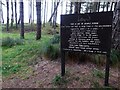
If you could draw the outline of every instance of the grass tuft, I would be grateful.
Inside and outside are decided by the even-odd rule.
[[[16,45],[20,45],[24,44],[24,40],[20,39],[15,39],[8,37],[4,38],[2,40],[2,46],[9,47],[15,46]]]
[[[53,78],[52,83],[55,85],[63,85],[67,83],[68,82],[65,78],[60,76],[61,75],[57,75]]]

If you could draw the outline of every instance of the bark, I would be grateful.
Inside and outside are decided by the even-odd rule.
[[[103,4],[103,13],[105,9],[105,1]]]
[[[97,10],[98,2],[94,2],[92,8],[92,12],[96,12]]]
[[[54,1],[52,0],[51,5],[51,15],[52,15],[54,7],[53,8],[54,4]],[[50,21],[47,22],[50,22],[51,27],[53,23],[52,24],[52,19],[53,19],[52,17]]]
[[[20,19],[20,14],[19,14],[18,25],[20,25],[20,21],[22,20]],[[20,12],[20,8],[19,8],[19,12]],[[19,4],[20,5],[20,3]],[[19,7],[20,7],[20,6]]]
[[[4,23],[3,11],[2,9],[2,23]]]
[[[98,2],[98,13],[100,9],[100,2]]]
[[[45,18],[46,14],[45,16],[46,12],[46,0],[45,1],[44,12],[44,18],[43,27],[45,27]]]
[[[75,7],[74,11],[76,12],[73,13],[78,14],[78,2],[75,2]]]
[[[16,0],[15,1],[15,16],[16,28],[18,28],[17,21],[17,4]]]
[[[78,12],[81,13],[81,4],[83,3],[79,2]]]
[[[49,20],[50,23],[52,20],[53,15],[54,17],[55,12],[57,9],[59,5],[60,1],[60,0],[57,2],[57,4]]]
[[[108,10],[110,3],[111,2],[107,2],[107,12]]]
[[[115,8],[113,19],[113,27],[112,40],[112,45],[114,49],[120,50],[120,38],[119,40],[120,36],[120,1],[118,2],[117,3],[117,4]]]
[[[23,0],[19,0],[21,1],[20,4],[20,19],[21,23],[20,36],[21,39],[24,39],[24,6],[23,8],[24,4],[23,6]]]
[[[112,2],[111,5],[110,11],[112,11],[113,6],[114,2]]]
[[[56,24],[57,14],[57,10],[56,10],[54,15],[53,18],[53,23],[54,33],[55,35]],[[56,6],[56,4],[57,2],[54,2],[54,10]]]
[[[1,18],[2,14],[2,1],[0,1],[0,16],[1,14],[0,19],[0,30],[1,28],[2,18],[1,20],[2,16]]]
[[[87,1],[87,5],[86,8],[85,13],[88,13],[89,7],[89,3]]]
[[[6,30],[9,31],[9,0],[6,0],[7,8],[7,23]]]
[[[32,0],[30,0],[29,3],[29,23],[32,23]]]
[[[19,17],[18,21],[18,25],[20,25],[20,20],[21,22],[20,17],[19,15]]]
[[[33,24],[34,22],[34,0],[33,1]]]
[[[64,10],[66,10],[65,14],[67,14],[68,10],[67,12],[67,8],[68,4],[67,6],[68,2],[66,0],[66,9]]]
[[[115,2],[114,8],[114,12],[117,5],[117,2]]]
[[[70,14],[72,14],[72,12],[73,2],[71,2],[70,5]]]
[[[14,18],[12,17],[14,17],[13,14],[14,16],[13,11],[13,0],[11,0],[11,8],[12,12],[11,17],[11,27],[13,27]]]
[[[36,0],[36,6],[37,18],[37,27],[36,40],[39,40],[41,37],[41,2],[37,2]]]
[[[0,23],[4,23],[3,13],[2,6],[3,5],[5,5],[1,2],[3,1],[0,1],[0,16],[1,14],[0,19]]]
[[[46,16],[46,23],[47,21],[48,10],[48,2],[45,3],[47,3],[46,6],[46,13],[45,18]]]

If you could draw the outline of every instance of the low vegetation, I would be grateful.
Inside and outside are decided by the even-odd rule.
[[[31,33],[26,33],[26,38],[25,40],[17,39],[15,38],[19,38],[19,34],[17,33],[13,33],[15,34],[11,33],[7,34],[8,33],[2,33],[3,40],[1,41],[3,42],[2,45],[2,72],[3,76],[7,76],[18,73],[22,73],[23,71],[24,70],[28,70],[29,72],[28,68],[29,70],[29,63],[36,59],[36,58],[40,56],[43,51],[42,51],[43,46],[46,46],[45,43],[51,40],[49,39],[53,37],[50,34],[49,36],[47,35],[42,36],[41,40],[36,41],[34,38],[35,34],[34,32],[29,32]],[[7,37],[10,36],[9,38]]]
[[[68,81],[64,78],[66,77],[61,77],[61,75],[56,75],[53,80],[52,83],[55,85],[63,85],[67,83]]]
[[[24,79],[29,77],[30,73],[33,73],[33,69],[30,67],[35,65],[38,63],[37,58],[41,58],[42,57],[48,58],[50,60],[55,60],[58,58],[60,58],[60,38],[59,31],[56,32],[58,33],[51,32],[52,29],[49,30],[49,28],[45,27],[42,29],[47,31],[42,31],[42,36],[41,40],[35,40],[35,32],[32,32],[28,30],[25,31],[25,39],[18,39],[20,38],[19,31],[12,30],[11,32],[7,32],[3,31],[1,35],[1,32],[0,34],[2,37],[0,39],[2,43],[1,45],[2,47],[2,67],[1,66],[0,68],[2,68],[2,72],[3,77],[10,77],[14,75],[16,75],[21,77]],[[104,65],[105,63],[106,57],[103,55],[98,54],[98,55],[81,54],[77,53],[71,53],[71,52],[66,54],[67,56],[67,58],[71,59],[71,58],[75,60],[76,59],[81,61],[79,62],[84,62],[89,60],[89,61],[93,62],[98,65]],[[64,86],[65,88],[65,85],[73,81],[83,82],[81,77],[71,77],[69,73],[66,73],[67,76],[63,77],[62,77],[59,75],[58,74],[53,78],[52,83],[54,86]],[[114,50],[112,50],[111,57],[111,65],[117,65],[120,59],[120,54],[118,51]],[[95,69],[91,72],[92,74],[92,76],[98,79],[103,79],[105,75],[104,74],[103,72],[97,69]],[[99,83],[99,81],[93,81],[92,84],[93,88],[96,88],[101,87]],[[25,26],[28,27],[30,26]]]
[[[92,73],[94,77],[100,78],[104,78],[105,76],[105,74],[101,71],[97,69],[94,69]]]
[[[6,47],[4,46],[9,47],[11,47],[16,45],[20,45],[24,44],[24,40],[22,39],[18,39],[20,38],[15,39],[9,37],[3,38],[2,41],[2,46]]]
[[[34,62],[38,56],[44,56],[52,60],[54,60],[60,57],[60,38],[59,34],[54,35],[42,35],[42,36],[41,40],[36,41],[35,38],[35,34],[34,32],[30,32],[25,34],[25,40],[19,39],[19,33],[17,32],[11,33],[7,33],[3,32],[2,35],[2,57],[3,67],[2,65],[3,72],[2,70],[3,76],[8,76],[12,74],[18,73],[19,71],[22,72],[21,70],[22,70],[27,67],[28,68],[30,62]],[[112,64],[116,64],[118,61],[120,57],[118,56],[120,56],[118,52],[114,50],[111,55],[112,60]],[[98,55],[94,58],[96,59],[92,62],[97,62],[98,64],[102,63],[99,61],[103,61],[98,57],[100,57],[100,55]],[[72,55],[74,56],[73,53]],[[102,60],[104,61],[106,60]],[[97,72],[96,70],[95,72]]]

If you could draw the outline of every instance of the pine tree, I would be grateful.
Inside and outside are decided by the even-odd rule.
[[[11,19],[11,27],[13,27],[14,17],[13,11],[14,13],[13,8],[13,0],[11,0],[11,12],[12,10]]]
[[[15,2],[15,16],[16,28],[18,28],[17,21],[17,4],[16,0],[15,0],[14,4]]]
[[[24,6],[23,8],[24,4],[23,6],[23,0],[20,0],[20,15],[21,27],[20,38],[23,39],[24,39]]]
[[[9,0],[6,0],[7,8],[7,23],[6,30],[9,31]]]
[[[41,2],[37,2],[36,0],[36,6],[37,18],[37,29],[36,40],[39,40],[41,37]]]

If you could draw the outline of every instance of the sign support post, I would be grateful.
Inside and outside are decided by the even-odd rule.
[[[64,76],[65,74],[65,51],[63,50],[61,50],[61,76]]]
[[[106,63],[105,76],[105,81],[104,85],[107,86],[109,86],[109,74],[110,62],[110,55],[107,55]]]

